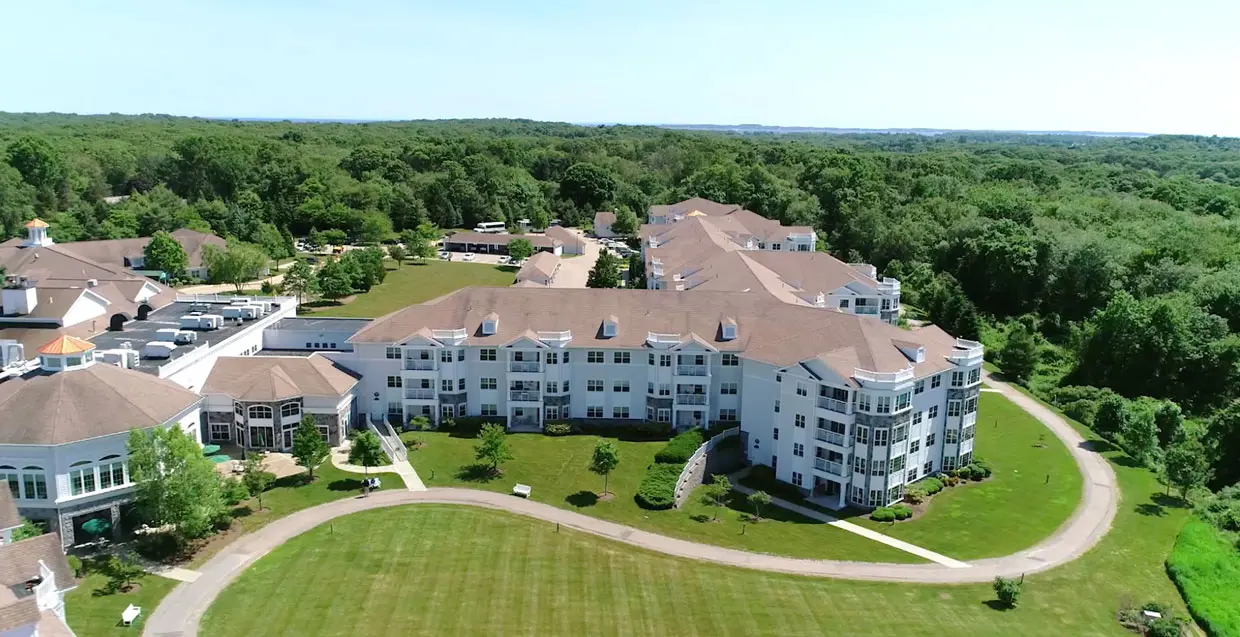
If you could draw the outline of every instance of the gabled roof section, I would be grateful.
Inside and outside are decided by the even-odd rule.
[[[341,398],[358,382],[358,378],[321,355],[316,354],[309,357],[285,357],[251,356],[218,358],[202,388],[202,394],[222,394],[239,401],[252,402],[275,401],[307,396]]]

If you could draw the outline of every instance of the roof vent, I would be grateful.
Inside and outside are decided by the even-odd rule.
[[[491,312],[485,316],[482,322],[482,335],[493,335],[497,333],[499,317],[497,313]]]

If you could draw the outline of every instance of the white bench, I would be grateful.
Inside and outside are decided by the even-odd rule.
[[[514,485],[512,492],[516,495],[526,498],[530,497],[531,491],[531,486],[518,483]]]
[[[141,608],[133,605],[129,604],[123,612],[121,617],[123,626],[131,626],[134,621],[138,618],[141,612]]]

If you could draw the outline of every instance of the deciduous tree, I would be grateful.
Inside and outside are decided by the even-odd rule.
[[[161,230],[155,233],[144,248],[144,269],[162,271],[174,279],[182,277],[188,267],[188,258],[181,244],[167,232]]]
[[[604,486],[603,495],[608,495],[608,482],[609,474],[619,465],[619,450],[613,441],[605,439],[599,439],[596,444],[589,467],[590,471],[604,477]]]
[[[535,252],[532,242],[528,239],[521,238],[513,240],[508,244],[508,255],[515,261],[522,261],[531,257]]]
[[[274,481],[275,475],[265,469],[266,453],[261,451],[249,451],[243,465],[242,481],[251,496],[257,498],[259,511],[263,510],[262,498],[264,493]]]
[[[755,521],[759,521],[762,517],[762,513],[766,506],[770,504],[771,500],[771,496],[762,490],[758,490],[751,493],[747,498],[748,502],[755,512]]]
[[[292,454],[299,464],[308,470],[308,481],[313,481],[315,468],[330,455],[330,449],[322,437],[313,414],[305,413],[302,418],[297,428],[294,432]]]
[[[262,249],[253,245],[240,242],[230,242],[226,248],[222,249],[214,245],[205,245],[202,252],[203,263],[207,267],[210,278],[213,282],[233,284],[238,292],[242,290],[245,283],[259,278],[268,266],[268,257]]]
[[[490,471],[494,475],[502,474],[501,465],[513,457],[510,451],[504,426],[494,423],[488,423],[483,425],[478,435],[478,441],[475,447],[475,459],[488,463]]]
[[[154,526],[173,525],[179,537],[192,539],[204,536],[210,532],[213,525],[225,512],[221,491],[221,480],[212,463],[202,454],[202,448],[178,426],[131,430],[128,441],[130,479],[135,483],[135,505],[142,516]]]
[[[1163,458],[1163,479],[1167,484],[1176,488],[1180,493],[1181,497],[1185,497],[1194,489],[1205,486],[1210,479],[1212,471],[1208,452],[1204,445],[1194,437],[1187,437],[1177,441],[1165,450]]]
[[[569,166],[560,182],[560,193],[582,209],[598,208],[611,199],[615,191],[616,185],[614,177],[605,169],[589,163],[579,163]]]
[[[285,271],[281,284],[284,292],[297,295],[299,304],[308,296],[318,292],[318,280],[310,266],[303,260],[299,259]]]
[[[374,432],[368,429],[362,431],[352,439],[347,462],[354,465],[366,467],[366,475],[368,475],[369,468],[386,464],[387,458],[379,438]]]
[[[731,483],[726,475],[719,474],[711,475],[711,483],[705,486],[702,498],[704,503],[713,508],[712,520],[718,520],[718,509],[725,505],[732,489]]]

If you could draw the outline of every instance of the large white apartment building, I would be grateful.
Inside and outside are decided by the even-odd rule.
[[[373,321],[348,339],[354,350],[326,355],[356,374],[359,416],[401,422],[422,414],[434,421],[446,417],[488,417],[514,428],[539,428],[548,421],[572,420],[624,422],[655,421],[682,428],[738,421],[750,460],[773,467],[779,478],[825,498],[830,505],[880,506],[899,498],[906,483],[970,461],[982,359],[982,345],[953,338],[934,326],[906,331],[873,318],[793,305],[759,293],[545,289],[535,288],[467,288],[433,301],[409,307]]]
[[[648,289],[686,291],[762,291],[786,303],[855,314],[872,315],[892,324],[898,322],[900,289],[899,280],[879,277],[875,267],[868,264],[847,264],[823,252],[816,252],[817,233],[809,226],[786,226],[739,207],[696,198],[666,206],[652,206],[648,213],[648,223],[639,229]]]

